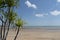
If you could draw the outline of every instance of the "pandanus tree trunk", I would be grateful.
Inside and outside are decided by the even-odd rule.
[[[19,29],[21,28],[18,27],[16,35],[14,39],[15,40],[16,40],[19,33]]]
[[[9,23],[6,34],[4,40],[6,40],[8,35],[10,24],[10,20]]]
[[[2,40],[4,40],[5,34],[5,29],[7,28],[5,28],[7,20],[6,18],[6,20],[3,27],[3,36]]]
[[[9,30],[10,23],[10,19],[9,22],[6,34],[5,35],[4,40],[6,40]],[[10,13],[10,9],[11,9],[9,6],[8,11],[8,17]]]
[[[3,26],[3,22],[2,20],[1,31],[1,38],[0,39],[2,40],[2,36]]]
[[[0,33],[0,40],[2,40],[2,36],[3,24],[3,15],[1,19],[0,17],[0,19],[2,23]]]
[[[5,27],[6,23],[4,25],[4,29],[3,40],[6,40],[9,30],[10,22],[9,20],[8,28],[7,28],[7,32],[5,31],[6,29]],[[10,10],[10,6],[8,9],[7,18],[9,16]],[[6,19],[6,22],[7,22],[8,19]],[[6,34],[4,33],[6,32]]]

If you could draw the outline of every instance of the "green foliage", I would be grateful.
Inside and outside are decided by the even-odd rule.
[[[3,17],[7,19],[11,22],[15,20],[17,16],[17,12],[16,14],[15,12],[11,10],[9,14],[8,13],[4,13],[3,10],[1,14],[3,15]]]
[[[3,4],[3,0],[0,0],[0,8],[1,8]]]
[[[1,8],[9,6],[7,7],[13,7],[18,5],[19,1],[20,0],[0,0],[0,8]]]
[[[3,24],[4,24],[2,28],[2,32],[0,33],[3,33],[2,38],[4,40],[6,40],[9,30],[10,24],[12,24],[12,22],[14,22],[17,17],[17,15],[14,10],[15,6],[16,8],[19,2],[19,0],[0,0],[0,12],[3,17],[2,20],[4,21]],[[22,19],[17,19],[16,23],[15,23],[18,28],[22,27],[23,25],[24,24]],[[7,24],[8,28],[7,29],[5,28]],[[4,30],[3,31],[3,29],[4,29]],[[7,30],[7,31],[6,32],[6,30]]]
[[[16,18],[17,14],[15,12],[11,11],[10,12],[7,16],[9,21],[14,21]]]
[[[19,1],[20,0],[5,0],[6,4],[10,7],[16,6]]]
[[[17,19],[15,25],[16,23],[16,26],[20,28],[20,27],[24,26],[22,25],[24,24],[22,19]]]
[[[0,8],[2,8],[6,7],[6,3],[5,0],[0,0]]]
[[[4,0],[0,0],[0,5],[2,5],[3,1]]]

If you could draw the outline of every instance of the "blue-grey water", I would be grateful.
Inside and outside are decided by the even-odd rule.
[[[25,26],[24,29],[33,30],[37,30],[44,29],[48,31],[60,31],[60,26]]]
[[[60,29],[60,26],[24,26],[24,28],[41,28],[52,29]]]

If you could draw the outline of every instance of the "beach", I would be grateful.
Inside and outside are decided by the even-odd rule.
[[[49,30],[51,29],[47,30],[49,29],[45,29],[41,28],[43,29],[24,29],[20,30],[20,32],[17,38],[17,40],[60,40],[60,30],[59,29]],[[7,40],[13,40],[14,37],[16,33],[15,31],[10,30],[9,33]]]

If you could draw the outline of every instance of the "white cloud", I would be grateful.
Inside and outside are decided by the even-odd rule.
[[[57,2],[60,2],[60,0],[57,0]]]
[[[53,15],[55,16],[60,15],[60,11],[56,10],[50,12],[52,16]]]
[[[36,17],[43,17],[45,15],[41,14],[35,14]]]
[[[47,14],[35,14],[36,17],[43,17],[49,15]]]
[[[30,6],[36,9],[38,7],[34,4],[33,4]]]
[[[36,5],[31,3],[31,2],[27,0],[25,3],[28,7],[31,7],[35,9],[38,7]]]

